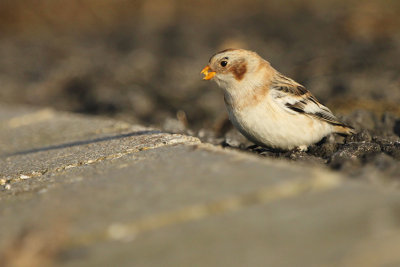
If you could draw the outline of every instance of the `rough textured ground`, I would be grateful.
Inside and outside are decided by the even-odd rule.
[[[113,120],[61,113],[48,109],[35,110],[8,106],[0,108],[0,132],[1,136],[0,171],[0,263],[5,267],[26,266],[38,267],[50,266],[231,266],[398,266],[400,261],[398,250],[400,242],[400,198],[398,192],[391,187],[351,180],[347,175],[333,172],[322,166],[302,166],[298,163],[269,158],[204,144],[194,137],[169,133]]]

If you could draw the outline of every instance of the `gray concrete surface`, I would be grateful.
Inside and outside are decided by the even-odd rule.
[[[51,110],[5,107],[0,108],[0,229],[0,262],[6,266],[269,266],[399,266],[400,224],[400,196],[397,190],[351,180],[323,168],[301,166],[290,162],[263,158],[247,153],[241,153],[202,144],[196,138],[165,133],[152,129],[111,120],[56,112]]]

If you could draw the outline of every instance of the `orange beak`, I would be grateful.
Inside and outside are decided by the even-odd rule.
[[[209,80],[213,78],[216,74],[216,72],[214,71],[210,71],[209,72],[210,68],[211,67],[207,66],[201,71],[201,74],[203,74],[206,76],[202,79],[205,80]]]

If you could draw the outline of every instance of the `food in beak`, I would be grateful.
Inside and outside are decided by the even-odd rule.
[[[201,71],[201,74],[203,74],[206,76],[202,79],[205,80],[209,80],[213,78],[215,76],[216,72],[214,71],[210,71],[210,68],[211,67],[207,66]]]

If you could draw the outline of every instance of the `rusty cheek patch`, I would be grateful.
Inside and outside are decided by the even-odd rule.
[[[233,74],[235,77],[235,79],[239,81],[242,80],[247,70],[247,65],[244,61],[243,63],[240,63],[234,66],[230,69]]]

